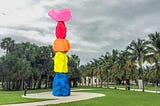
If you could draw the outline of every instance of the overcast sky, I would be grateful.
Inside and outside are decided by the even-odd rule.
[[[48,16],[48,12],[53,9],[59,9],[70,8],[72,13],[72,18],[69,22],[65,22],[68,29],[67,36],[71,44],[71,51],[68,52],[68,54],[75,54],[79,56],[81,60],[81,64],[84,64],[89,61],[93,58],[97,58],[101,55],[108,51],[109,53],[113,49],[123,50],[132,40],[136,40],[138,38],[146,39],[148,34],[153,33],[156,31],[160,31],[160,0],[0,0],[0,41],[6,37],[11,37],[17,42],[22,42],[29,41],[37,44],[38,45],[52,45],[55,39],[54,31],[57,23]],[[4,53],[0,50],[0,56]]]

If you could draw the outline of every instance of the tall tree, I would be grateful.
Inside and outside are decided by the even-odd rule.
[[[77,81],[80,80],[80,75],[79,77],[80,74],[78,70],[78,69],[80,62],[80,58],[76,55],[74,54],[70,56],[69,59],[69,64],[68,62],[69,70],[69,75],[70,83],[73,82],[73,87],[77,87]]]
[[[16,56],[13,55],[13,53],[8,53],[1,58],[2,60],[2,74],[1,72],[2,76],[3,80],[2,78],[2,85],[4,86],[2,86],[4,90],[10,90],[11,88],[11,83],[10,83],[14,78],[14,80],[18,77],[14,76],[15,74],[15,66],[17,62],[17,60]]]
[[[81,65],[78,69],[80,74],[81,80],[80,78],[80,82],[81,86],[84,86],[84,83],[86,86],[86,78],[85,80],[86,76],[86,69],[85,65]]]
[[[149,35],[148,34],[150,45],[151,43],[151,48],[152,48],[149,55],[148,56],[150,61],[148,62],[153,63],[154,61],[156,68],[156,85],[158,86],[159,81],[160,77],[160,33],[158,32],[154,32],[156,33],[153,33]]]
[[[46,47],[48,46],[43,46],[41,47],[40,48],[40,49],[37,60],[39,72],[39,77],[37,87],[39,90],[41,88],[41,84],[44,77],[45,79],[45,88],[47,88],[49,75],[47,74],[51,72],[52,72],[53,67],[52,63],[53,65],[52,60],[50,56],[51,54],[52,47],[50,46]]]
[[[129,52],[128,53],[125,49],[123,52],[122,50],[119,54],[117,62],[116,61],[117,66],[117,70],[119,70],[119,75],[120,73],[119,78],[121,78],[122,81],[123,79],[123,85],[124,83],[124,79],[126,83],[126,90],[129,90],[130,86],[130,80],[131,78],[133,82],[133,68],[134,64],[130,55]]]
[[[95,70],[98,77],[99,77],[100,81],[100,86],[101,88],[104,80],[104,75],[103,77],[104,73],[103,75],[104,71],[103,67],[104,69],[103,65],[103,61],[100,60],[102,59],[93,59],[96,67],[96,70]]]
[[[111,55],[110,65],[110,69],[112,74],[112,77],[114,81],[115,89],[117,89],[116,84],[117,86],[117,79],[118,77],[116,73],[117,73],[116,66],[116,62],[118,59],[119,51],[117,49],[113,49]]]
[[[102,62],[106,72],[106,85],[104,85],[108,88],[110,87],[108,86],[109,84],[109,73],[111,65],[110,66],[110,62],[111,58],[110,60],[111,57],[108,51],[107,53],[106,51],[105,55],[101,55],[101,57],[99,58]]]
[[[14,42],[16,42],[9,37],[2,39],[2,42],[0,43],[0,47],[5,50],[6,50],[6,53],[8,53],[14,50]]]
[[[143,93],[144,91],[144,82],[143,71],[143,67],[142,66],[146,58],[146,56],[148,53],[148,46],[149,42],[145,40],[137,39],[139,40],[135,41],[134,40],[129,44],[131,45],[127,46],[127,50],[132,56],[132,60],[133,58],[136,62],[137,60],[137,63],[139,67],[139,79],[142,79],[143,86],[142,89]]]
[[[14,45],[14,40],[13,40],[10,38],[4,38],[2,42],[1,43],[1,47],[7,51],[5,55],[1,57],[0,58],[0,75],[2,83],[2,86],[4,90],[16,90],[23,89],[23,85],[26,81],[31,89],[34,84],[34,89],[35,89],[37,84],[37,89],[39,84],[41,88],[41,82],[42,80],[46,88],[50,86],[51,87],[50,83],[52,79],[50,76],[53,76],[52,69],[53,71],[53,61],[51,56],[52,46],[44,46],[40,47],[32,43],[28,42],[16,43]]]

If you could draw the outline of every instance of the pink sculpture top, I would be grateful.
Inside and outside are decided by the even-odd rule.
[[[52,19],[58,22],[59,21],[65,21],[63,22],[68,21],[70,20],[72,16],[71,12],[69,8],[65,8],[67,9],[59,10],[51,10],[48,14]]]

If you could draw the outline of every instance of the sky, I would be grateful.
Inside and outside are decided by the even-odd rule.
[[[54,33],[55,29],[57,23],[48,16],[48,12],[51,10],[56,9],[58,10],[66,8],[70,8],[72,15],[72,19],[65,23],[67,27],[67,38],[71,44],[71,49],[68,53],[68,55],[75,54],[79,56],[81,60],[81,64],[85,64],[90,61],[94,58],[98,58],[106,52],[110,52],[114,49],[123,50],[129,45],[132,40],[141,39],[148,39],[148,34],[153,33],[156,31],[160,31],[160,0],[0,0],[0,41],[6,37],[10,37],[16,41],[16,43],[29,41],[41,46],[44,45],[53,45],[53,42],[56,38]],[[4,55],[4,51],[0,48],[0,56]]]

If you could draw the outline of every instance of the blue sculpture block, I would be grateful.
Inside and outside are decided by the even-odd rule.
[[[55,96],[69,96],[70,94],[70,87],[68,79],[68,75],[64,73],[55,73],[53,81],[52,85],[53,83],[53,89],[52,94]]]

